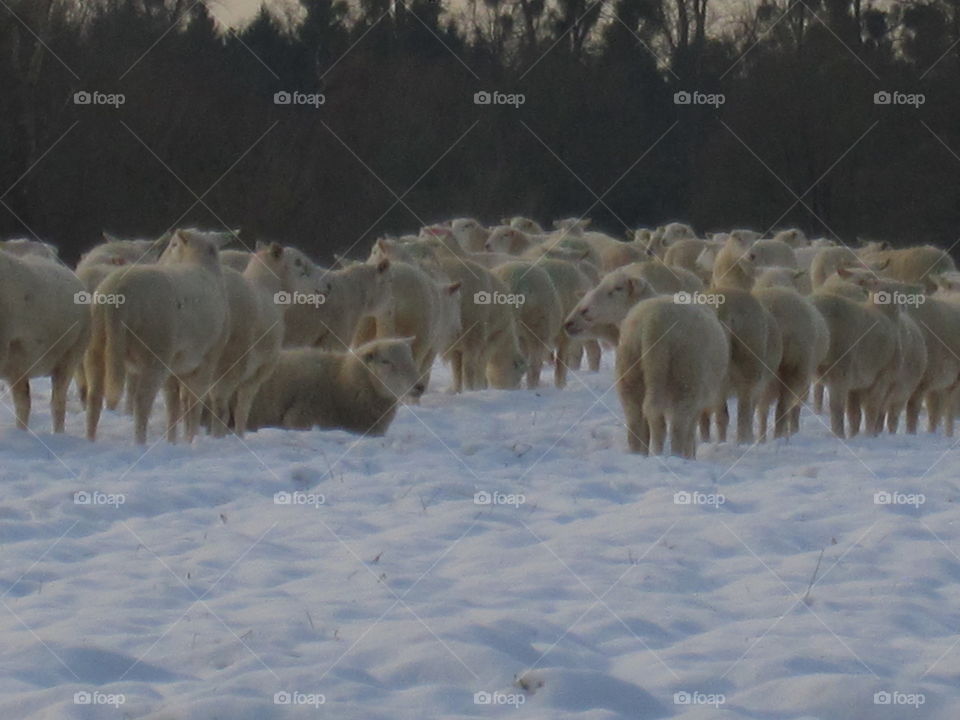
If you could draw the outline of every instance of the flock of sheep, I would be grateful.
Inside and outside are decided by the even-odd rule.
[[[854,249],[790,229],[768,238],[744,229],[700,239],[683,223],[634,231],[626,242],[590,229],[587,219],[560,220],[547,232],[532,220],[515,216],[490,229],[467,217],[423,228],[417,235],[377,239],[366,261],[340,260],[338,269],[321,268],[296,248],[258,243],[255,252],[224,249],[238,234],[179,229],[157,240],[123,240],[107,236],[70,271],[50,245],[25,239],[0,242],[0,374],[12,390],[18,427],[27,428],[30,409],[29,378],[51,377],[53,430],[64,431],[67,389],[73,378],[87,411],[87,437],[94,441],[104,402],[114,411],[125,397],[137,442],[146,443],[151,409],[162,387],[167,411],[166,438],[173,443],[181,423],[188,441],[202,428],[217,436],[270,426],[291,428],[332,427],[373,434],[385,433],[401,401],[416,403],[427,387],[436,357],[451,364],[453,391],[538,386],[543,365],[553,365],[555,386],[564,387],[567,368],[599,369],[602,350],[616,348],[617,389],[624,408],[630,450],[695,457],[697,435],[727,440],[728,398],[737,399],[737,443],[766,440],[771,409],[776,438],[798,432],[800,410],[812,386],[818,413],[828,393],[831,429],[839,437],[896,430],[905,409],[907,432],[916,433],[920,407],[925,404],[930,428],[952,434],[960,377],[960,276],[947,252],[928,245],[895,250],[876,242]]]

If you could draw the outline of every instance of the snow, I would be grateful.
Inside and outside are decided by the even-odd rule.
[[[953,439],[932,435],[835,440],[819,417],[805,411],[800,436],[759,446],[700,445],[698,462],[629,455],[608,357],[600,374],[575,373],[567,390],[491,391],[454,396],[432,390],[418,406],[402,408],[385,438],[360,438],[340,432],[261,431],[242,440],[201,438],[192,447],[162,443],[157,411],[147,449],[133,445],[130,419],[107,412],[96,445],[83,440],[79,402],[71,397],[67,436],[49,434],[48,385],[36,381],[31,433],[16,432],[7,397],[0,412],[0,464],[4,501],[0,507],[0,717],[45,719],[138,718],[192,720],[330,717],[346,720],[507,717],[594,720],[649,718],[954,720],[960,697],[960,529],[957,522],[957,451]],[[446,387],[448,374],[438,366],[432,387]]]

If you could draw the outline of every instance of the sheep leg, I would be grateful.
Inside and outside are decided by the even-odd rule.
[[[75,371],[74,379],[77,387],[77,392],[81,403],[86,406],[88,391],[88,385],[82,363],[78,365]]]
[[[695,459],[696,451],[696,441],[695,437],[696,423],[696,415],[694,411],[680,410],[674,412],[670,428],[670,436],[671,454],[689,459]]]
[[[528,359],[529,366],[527,372],[527,388],[532,389],[539,387],[540,377],[543,361],[543,350],[539,343],[535,342],[528,343],[529,351],[525,353]]]
[[[753,424],[755,409],[754,401],[749,392],[741,392],[738,398],[737,437],[737,443],[753,443],[754,439]]]
[[[83,360],[83,370],[85,374],[87,387],[86,410],[86,431],[87,437],[91,442],[95,440],[100,417],[102,411],[104,396],[104,377],[103,372],[105,360],[103,354],[103,348],[92,341]]]
[[[822,414],[824,406],[824,397],[825,385],[821,382],[815,382],[813,393],[814,412],[818,414]]]
[[[664,454],[667,430],[667,424],[666,419],[661,413],[657,413],[650,416],[649,422],[650,430],[650,453],[653,455],[660,455]],[[675,455],[677,450],[671,448]]]
[[[642,367],[629,367],[617,382],[617,389],[626,420],[628,447],[630,451],[648,455],[650,448],[650,429],[643,410],[643,402],[645,390]]]
[[[924,392],[918,388],[907,401],[906,410],[906,432],[909,434],[916,434],[918,429],[919,419],[919,413],[923,402]]]
[[[149,418],[155,399],[163,380],[163,370],[159,367],[142,368],[138,381],[132,386],[136,388],[133,402],[134,418],[135,441],[142,445],[146,443]]]
[[[54,369],[51,375],[51,408],[53,427],[54,433],[63,433],[65,428],[65,422],[67,395],[69,386],[73,373],[63,367]]]
[[[841,438],[845,438],[844,421],[845,399],[846,393],[841,391],[837,386],[830,387],[829,398],[829,405],[831,420],[831,429],[835,436]]]
[[[898,430],[900,415],[903,410],[904,405],[902,402],[889,405],[887,410],[886,421],[887,432],[891,434],[896,434]]]
[[[31,406],[30,400],[29,381],[27,378],[22,378],[11,384],[11,389],[14,401],[17,428],[23,430],[28,429],[28,424]]]
[[[846,408],[846,413],[849,433],[848,437],[854,437],[860,432],[861,416],[861,396],[860,391],[854,391],[852,390],[847,393]]]
[[[585,343],[585,350],[588,362],[588,367],[591,372],[598,372],[600,368],[601,356],[601,348],[599,342],[595,340],[590,340]]]
[[[701,412],[699,419],[700,435],[702,442],[710,442],[710,428],[711,414],[709,410]]]
[[[926,404],[928,416],[928,432],[934,433],[938,430],[940,422],[942,410],[942,402],[941,391],[931,391],[926,394]]]
[[[716,411],[716,420],[718,436],[718,442],[723,443],[727,441],[727,434],[729,423],[729,412],[726,400],[721,404]]]
[[[164,386],[164,395],[165,399],[167,420],[166,429],[166,438],[169,443],[174,444],[177,442],[177,427],[180,417],[180,384],[178,380],[175,376],[171,375],[167,377]]]
[[[463,353],[459,350],[455,350],[450,353],[449,357],[451,368],[452,382],[451,391],[458,394],[463,391]]]
[[[575,351],[573,344],[562,330],[556,342],[554,376],[554,383],[556,388],[565,388],[567,381],[567,372],[568,364],[573,362],[575,354],[578,359],[578,367],[579,365],[579,348]]]
[[[584,351],[584,343],[571,341],[567,335],[567,341],[569,348],[569,354],[567,364],[568,368],[570,369],[579,371],[582,366]],[[565,332],[561,331],[561,336],[566,336]]]

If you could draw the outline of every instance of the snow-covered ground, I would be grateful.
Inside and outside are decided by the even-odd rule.
[[[266,720],[271,718],[404,719],[490,717],[599,720],[627,718],[854,720],[957,719],[960,705],[960,489],[954,440],[930,435],[836,441],[818,417],[805,411],[801,436],[756,447],[701,445],[698,462],[628,455],[609,362],[600,374],[577,373],[566,390],[427,394],[420,407],[402,409],[386,438],[358,438],[345,433],[262,431],[243,440],[202,438],[191,448],[160,443],[158,412],[146,451],[133,445],[130,419],[107,413],[96,445],[84,441],[78,401],[71,399],[67,436],[49,434],[48,385],[35,383],[33,434],[16,432],[10,410],[0,410],[0,629],[0,718],[117,718]],[[439,368],[433,387],[444,387],[449,377]]]

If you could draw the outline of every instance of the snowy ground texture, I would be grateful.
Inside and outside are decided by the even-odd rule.
[[[960,493],[955,442],[942,436],[888,437],[838,442],[817,417],[805,411],[801,436],[756,447],[701,445],[698,462],[626,454],[622,417],[607,357],[601,374],[576,373],[568,389],[449,395],[431,390],[418,408],[403,408],[386,438],[359,438],[339,432],[262,431],[242,440],[201,438],[192,448],[161,443],[157,413],[147,450],[133,446],[130,419],[108,413],[97,445],[84,441],[78,401],[71,399],[67,436],[50,435],[46,384],[37,382],[32,433],[16,432],[9,409],[0,412],[0,558],[0,718],[145,718],[169,720],[524,718],[599,720],[626,718],[853,720],[957,719],[960,706]],[[449,377],[439,368],[433,387],[444,387]]]

